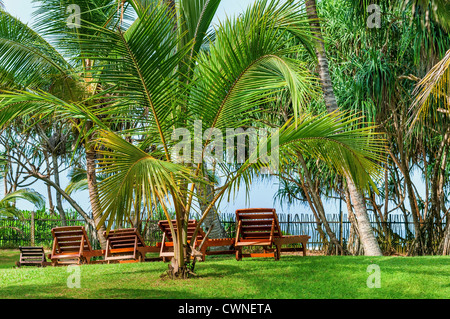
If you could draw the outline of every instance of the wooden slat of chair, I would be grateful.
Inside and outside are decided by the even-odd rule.
[[[157,251],[157,247],[151,247],[146,245],[142,237],[136,228],[130,228],[128,229],[124,229],[112,230],[106,235],[107,239],[107,248],[105,252],[105,261],[110,262],[110,261],[129,262],[139,262],[145,260],[145,254],[153,251]]]
[[[307,251],[306,247],[308,240],[312,237],[305,235],[294,235],[290,236],[284,236],[280,238],[274,239],[274,243],[277,247],[277,248],[280,252],[295,251],[299,250],[303,252],[303,256],[307,256]],[[290,244],[301,244],[301,246],[298,250],[298,248],[291,249],[293,248],[282,248],[283,245],[288,245]]]
[[[79,264],[86,263],[90,263],[90,259],[94,256],[102,255],[102,250],[95,251],[93,250],[85,230],[84,226],[66,226],[64,227],[56,227],[51,230],[54,239],[53,242],[52,251],[49,258],[52,260],[52,263],[55,267],[61,261],[74,260],[75,263]]]
[[[23,265],[38,266],[45,266],[46,264],[46,260],[45,253],[43,247],[28,247],[23,246],[19,247],[20,254],[19,261],[15,263],[19,267]]]
[[[167,249],[174,246],[169,244],[173,241],[173,237],[170,228],[168,220],[161,220],[158,224],[163,233],[163,239],[161,244],[160,255],[163,259],[165,261],[170,258],[174,256],[173,249]],[[192,219],[188,220],[187,231],[187,237],[191,238],[194,232],[197,227],[197,221]],[[197,233],[197,236],[193,246],[194,249],[200,245],[206,235],[203,229],[201,227]],[[201,257],[202,260],[205,260],[207,246],[203,247],[201,252],[201,256],[196,254],[192,257]],[[171,220],[174,225],[174,231],[177,231],[176,222],[175,220]]]
[[[238,229],[235,242],[236,252],[236,259],[239,260],[244,256],[259,257],[273,257],[277,260],[277,250],[272,248],[275,238],[281,237],[281,231],[279,227],[278,221],[275,209],[259,208],[255,209],[244,209],[236,210],[236,220],[238,224]],[[242,254],[242,246],[263,246],[265,253]]]
[[[310,237],[305,235],[297,236],[283,236],[281,230],[275,209],[257,208],[259,209],[244,209],[236,211],[236,221],[238,225],[235,245],[236,249],[236,259],[240,260],[244,256],[260,257],[263,256],[274,256],[277,261],[280,257],[282,251],[288,251],[281,246],[291,244],[301,244],[301,249],[306,257],[306,243]],[[242,254],[241,248],[244,246],[264,246],[264,254]],[[266,253],[269,251],[273,251],[273,253]],[[271,248],[275,245],[275,249]]]

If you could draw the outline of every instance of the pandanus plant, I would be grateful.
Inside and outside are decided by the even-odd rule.
[[[219,0],[135,1],[119,1],[126,14],[129,4],[138,18],[127,28],[100,24],[81,19],[82,30],[78,30],[61,45],[81,48],[78,58],[89,62],[89,83],[95,84],[95,91],[76,102],[38,89],[9,91],[2,94],[0,124],[6,123],[9,118],[26,114],[56,114],[61,118],[77,119],[78,127],[91,123],[84,133],[92,137],[90,144],[96,155],[97,170],[104,178],[98,184],[98,208],[93,211],[99,218],[99,225],[105,225],[108,230],[117,222],[129,219],[132,214],[158,207],[163,209],[174,237],[174,256],[169,267],[169,274],[175,278],[186,278],[193,270],[192,253],[197,231],[188,239],[186,222],[195,211],[199,214],[198,222],[199,228],[213,207],[225,196],[237,191],[243,183],[247,191],[254,176],[262,173],[274,162],[280,166],[301,154],[322,160],[339,173],[349,175],[362,190],[374,186],[373,180],[381,173],[379,162],[383,161],[384,140],[374,134],[372,125],[360,125],[362,120],[339,112],[314,116],[304,111],[304,105],[321,90],[318,82],[302,63],[292,57],[299,47],[291,45],[293,36],[312,53],[312,37],[302,1],[259,0],[240,16],[223,21],[211,33],[210,26],[219,4]],[[258,121],[262,106],[282,92],[288,97],[295,116],[280,127],[272,127]],[[238,156],[228,156],[237,152],[235,147],[227,148],[227,152],[222,152],[226,131],[256,127],[262,132],[241,162]],[[213,154],[223,178],[203,210],[198,212],[196,186],[207,182],[205,175],[208,155]],[[186,132],[181,143],[176,133],[180,129]],[[175,211],[175,223],[171,219],[170,210]]]

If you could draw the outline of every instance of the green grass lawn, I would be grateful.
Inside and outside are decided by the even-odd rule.
[[[196,271],[198,277],[187,280],[172,280],[160,276],[167,268],[167,264],[160,262],[152,262],[136,264],[87,265],[79,267],[81,288],[68,288],[67,281],[72,274],[67,267],[49,267],[43,268],[31,267],[13,268],[14,263],[18,258],[18,253],[9,251],[0,251],[0,298],[135,298],[196,299],[200,298],[263,299],[281,298],[294,299],[324,298],[328,299],[387,298],[424,298],[431,299],[450,298],[450,257],[363,257],[341,256],[284,256],[278,261],[268,258],[246,258],[238,263],[233,256],[210,257],[204,262],[197,263]],[[367,269],[370,264],[377,264],[380,268],[381,288],[368,288],[367,281],[370,274]]]
[[[15,266],[15,262],[19,260],[19,256],[20,254],[18,250],[0,250],[0,270],[6,269],[10,269]]]

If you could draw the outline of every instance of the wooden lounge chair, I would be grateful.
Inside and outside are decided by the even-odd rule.
[[[290,244],[301,244],[300,251],[303,251],[303,255],[306,256],[306,245],[310,237],[305,235],[295,236],[283,236],[281,230],[275,209],[265,208],[258,208],[254,209],[238,209],[236,212],[236,220],[237,226],[235,243],[236,255],[236,259],[240,260],[244,257],[273,257],[278,261],[282,251],[293,251],[288,248],[283,249],[282,246]],[[263,253],[257,253],[243,254],[241,248],[245,246],[261,246],[265,249]]]
[[[66,227],[56,227],[51,230],[53,237],[53,245],[51,254],[49,256],[53,266],[57,266],[59,264],[89,264],[92,257],[104,255],[102,250],[93,250],[90,243],[89,239],[83,226],[68,226]]]
[[[155,246],[147,246],[136,228],[131,228],[127,229],[119,229],[110,231],[107,235],[106,231],[104,234],[107,240],[107,243],[104,258],[106,262],[116,261],[120,263],[133,262],[141,262],[145,261],[145,254],[149,252],[159,252],[159,247]]]
[[[194,250],[192,258],[198,257],[204,262],[206,254],[211,255],[234,253],[234,249],[230,250],[221,251],[207,252],[208,247],[217,247],[226,246],[230,247],[234,245],[234,238],[209,239],[202,228],[200,228],[197,234],[196,240],[193,246]],[[163,238],[161,244],[160,256],[162,257],[164,262],[174,256],[173,247],[173,240],[168,221],[164,220],[157,223],[163,232]],[[197,226],[197,220],[188,220],[187,235],[189,239],[193,234]],[[199,252],[195,248],[200,246],[203,241],[203,245]],[[173,222],[176,232],[176,222],[174,219]]]
[[[19,247],[20,253],[20,258],[18,262],[16,262],[17,267],[26,266],[35,266],[44,267],[48,265],[49,264],[46,259],[44,249],[43,247]]]

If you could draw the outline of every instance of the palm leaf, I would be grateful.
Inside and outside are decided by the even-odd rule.
[[[49,87],[54,81],[55,77],[64,78],[69,76],[71,67],[59,53],[44,39],[30,28],[19,20],[6,12],[0,12],[0,82],[4,82],[11,83],[11,77],[15,86],[40,88]]]
[[[180,24],[179,32],[183,35],[183,39],[181,43],[185,45],[193,41],[193,44],[189,59],[192,64],[196,56],[204,42],[210,27],[211,22],[213,19],[221,0],[181,0],[179,4],[179,26]]]
[[[280,27],[281,23],[278,19],[282,19],[291,12],[289,7],[282,7],[279,11],[277,7],[266,7],[266,1],[259,1],[256,6],[262,10],[249,10],[246,15],[233,21],[228,20],[220,25],[215,34],[215,40],[208,53],[200,53],[195,74],[196,85],[190,92],[190,111],[203,121],[205,127],[212,127],[223,129],[233,123],[238,127],[244,125],[252,119],[245,116],[249,111],[257,112],[262,110],[258,107],[267,102],[267,98],[278,92],[285,91],[289,92],[296,115],[306,103],[318,90],[316,78],[312,76],[303,64],[289,57],[300,48],[293,46],[289,47],[289,40],[285,36],[287,31]],[[297,20],[291,19],[290,22],[300,25],[304,22],[303,15],[297,14]]]
[[[422,117],[430,115],[435,118],[440,106],[444,106],[443,110],[448,113],[450,110],[450,49],[445,55],[443,59],[436,64],[417,85],[413,92],[414,100],[411,109],[412,115],[411,122],[411,126]],[[434,106],[433,114],[429,114],[429,109]]]
[[[21,189],[14,192],[7,194],[4,198],[0,200],[0,217],[12,217],[23,218],[22,212],[14,206],[12,204],[16,203],[17,200],[24,200],[34,205],[37,210],[42,210],[45,206],[45,199],[42,195],[35,191],[31,189]]]
[[[0,111],[0,127],[4,126],[16,118],[20,117],[29,116],[38,120],[35,124],[41,119],[54,114],[58,115],[60,119],[66,119],[73,120],[78,119],[91,121],[96,124],[100,128],[106,129],[107,127],[97,115],[103,113],[101,105],[93,105],[84,101],[78,102],[67,102],[49,93],[41,91],[6,91],[0,95],[1,104]],[[87,103],[90,107],[86,106]]]
[[[107,177],[99,182],[100,203],[103,213],[102,222],[109,218],[108,230],[115,220],[120,220],[142,205],[150,211],[152,206],[161,205],[166,208],[170,205],[169,198],[179,202],[180,191],[179,186],[179,180],[190,181],[190,170],[180,165],[160,160],[145,152],[113,133],[104,131],[97,142],[105,146],[106,150],[98,150],[101,157],[99,161],[99,173]]]
[[[86,48],[83,58],[97,61],[92,71],[94,80],[105,85],[114,85],[114,96],[109,96],[112,105],[119,107],[128,112],[131,107],[136,113],[146,114],[147,128],[151,128],[152,133],[159,136],[159,143],[165,147],[167,138],[165,134],[167,126],[168,118],[178,97],[175,93],[176,74],[175,70],[190,49],[190,44],[182,49],[178,47],[179,42],[174,31],[174,22],[165,5],[149,8],[143,12],[138,12],[140,18],[131,29],[124,33],[120,30],[115,31],[93,25],[89,27],[97,32],[92,36],[83,40],[79,40]],[[116,116],[128,117],[128,113],[116,114]]]

